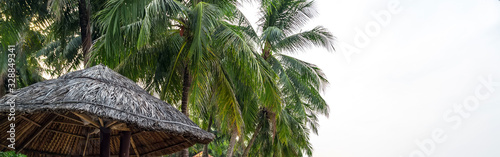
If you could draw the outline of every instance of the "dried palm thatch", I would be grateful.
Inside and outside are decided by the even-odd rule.
[[[197,143],[206,144],[213,140],[214,135],[201,129],[187,117],[170,105],[159,99],[152,96],[132,81],[125,77],[102,65],[98,65],[86,69],[69,73],[56,79],[40,82],[18,90],[0,99],[0,132],[0,139],[5,139],[9,136],[6,132],[9,128],[10,123],[7,118],[11,106],[6,102],[10,99],[15,99],[16,108],[16,151],[32,156],[99,156],[99,127],[111,128],[110,143],[110,149],[111,155],[117,155],[119,150],[120,131],[131,131],[131,141],[130,154],[138,156],[155,156],[169,154],[191,146]],[[0,149],[6,152],[9,141],[0,140]]]

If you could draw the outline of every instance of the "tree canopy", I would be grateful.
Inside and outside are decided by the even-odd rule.
[[[22,0],[2,0],[0,7],[2,18],[0,18],[0,41],[2,45],[2,59],[0,63],[0,78],[5,82],[7,70],[6,51],[8,45],[16,45],[16,63],[18,86],[23,87],[44,80],[42,74],[55,77],[70,71],[97,64],[104,64],[141,85],[152,94],[173,105],[179,109],[198,125],[216,135],[216,141],[204,146],[195,146],[174,156],[191,156],[201,151],[216,156],[295,156],[312,155],[313,150],[309,140],[310,133],[318,133],[318,116],[328,116],[329,108],[321,93],[328,84],[325,74],[315,65],[296,58],[289,54],[302,53],[313,46],[321,47],[333,52],[333,35],[324,27],[318,26],[310,30],[302,31],[302,27],[317,14],[314,8],[314,2],[307,0],[264,0],[256,1],[259,5],[259,20],[256,29],[239,9],[244,3],[234,0],[146,0],[142,1],[130,0],[99,0],[95,1],[75,0],[44,0],[40,1]],[[0,94],[5,94],[6,85],[2,83]]]

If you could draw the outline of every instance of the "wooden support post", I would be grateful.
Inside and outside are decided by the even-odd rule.
[[[111,130],[112,129],[108,128],[101,127],[100,130],[100,157],[110,157],[110,136]]]
[[[129,131],[121,131],[120,134],[120,142],[119,157],[129,157],[130,151],[130,142],[131,132]]]

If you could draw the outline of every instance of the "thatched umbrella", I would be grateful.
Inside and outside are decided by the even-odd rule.
[[[98,65],[86,69],[69,73],[56,79],[40,82],[18,90],[0,99],[0,132],[0,149],[7,152],[10,141],[6,140],[10,135],[5,133],[10,129],[11,123],[8,119],[10,112],[9,100],[15,100],[15,151],[32,156],[103,156],[116,155],[125,156],[129,154],[139,156],[155,156],[173,153],[198,143],[206,144],[213,140],[214,135],[201,129],[187,117],[170,105],[159,99],[152,96],[132,81],[125,77],[102,65]]]

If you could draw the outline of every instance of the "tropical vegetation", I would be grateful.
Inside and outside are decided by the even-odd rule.
[[[260,18],[257,25],[252,25],[241,11],[242,1],[232,0],[145,0],[141,1],[129,0],[99,0],[95,1],[75,0],[44,0],[40,1],[24,0],[3,0],[0,4],[0,35],[2,61],[0,63],[0,97],[7,92],[5,82],[7,71],[6,51],[8,45],[16,45],[16,63],[18,88],[44,80],[43,74],[55,77],[73,70],[98,64],[104,64],[141,85],[152,94],[175,106],[200,126],[216,135],[216,140],[207,145],[196,145],[173,155],[185,157],[194,155],[203,150],[205,156],[297,156],[312,155],[313,150],[309,140],[310,133],[318,133],[318,116],[329,116],[329,107],[321,95],[328,83],[324,73],[315,65],[293,57],[290,53],[301,53],[313,46],[322,47],[332,52],[334,36],[327,30],[320,26],[305,31],[301,30],[317,13],[314,8],[314,2],[307,0],[258,0]]]

